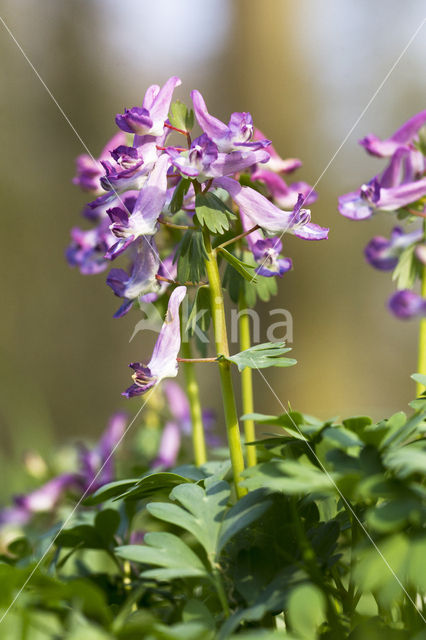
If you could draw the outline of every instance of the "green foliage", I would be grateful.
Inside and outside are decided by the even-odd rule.
[[[282,357],[283,354],[291,351],[291,348],[285,348],[285,342],[267,342],[250,348],[234,355],[230,356],[219,355],[219,358],[228,360],[237,366],[239,371],[243,370],[247,367],[254,369],[266,368],[271,366],[286,367],[295,365],[298,362],[294,359]]]
[[[400,412],[376,423],[364,416],[323,421],[290,409],[277,416],[258,414],[244,416],[276,432],[251,444],[258,449],[259,464],[244,471],[243,482],[250,492],[236,503],[229,484],[229,461],[211,462],[199,468],[186,464],[170,472],[149,473],[105,485],[88,498],[69,526],[58,535],[54,548],[35,571],[29,584],[4,621],[6,637],[20,638],[23,625],[30,640],[91,638],[100,640],[171,639],[287,638],[291,640],[324,639],[377,640],[382,637],[421,640],[423,628],[421,597],[426,591],[425,491],[424,487],[426,398],[416,398],[411,415]],[[30,574],[57,528],[44,539],[31,532],[12,541],[0,562],[0,611],[4,611]],[[131,532],[144,530],[143,542],[136,543]]]
[[[247,281],[250,283],[254,282],[255,285],[257,281],[257,276],[253,271],[253,267],[249,263],[245,263],[240,260],[235,256],[224,248],[220,248],[218,252],[228,263],[231,267]]]
[[[177,275],[178,281],[184,282],[188,281],[196,283],[202,281],[205,274],[205,262],[207,255],[204,244],[202,233],[198,231],[187,230],[178,246],[175,257],[177,264]]]
[[[193,110],[188,108],[185,104],[178,100],[171,104],[169,115],[170,124],[174,127],[185,131],[189,131],[193,128],[194,124],[194,114]]]
[[[183,200],[191,184],[190,180],[182,177],[174,191],[169,207],[172,214],[177,213],[182,208],[183,204]]]
[[[221,199],[211,192],[201,193],[196,195],[195,204],[196,213],[195,216],[201,226],[205,226],[212,234],[222,234],[230,229],[230,221],[235,220],[236,216]]]
[[[416,281],[417,277],[421,277],[422,271],[422,265],[415,255],[415,245],[406,248],[401,254],[399,258],[398,263],[393,272],[393,280],[395,280],[397,288],[401,290],[404,289],[411,289]]]
[[[250,279],[244,277],[228,264],[225,271],[223,285],[227,290],[232,301],[237,304],[240,300],[240,296],[243,295],[246,304],[249,308],[253,308],[259,300],[263,302],[268,302],[272,296],[276,295],[278,290],[276,278],[270,277],[266,277],[253,273]],[[254,269],[258,266],[250,252],[242,252],[240,257],[245,267]]]

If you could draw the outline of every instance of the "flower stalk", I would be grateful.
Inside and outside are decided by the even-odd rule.
[[[418,353],[418,373],[426,375],[426,317],[422,317],[420,320]],[[422,268],[421,293],[422,298],[426,299],[426,264]],[[417,383],[417,394],[421,395],[425,389],[424,385],[420,383]],[[424,238],[426,238],[426,219],[423,224]]]
[[[245,296],[242,290],[240,295],[239,304],[239,330],[240,350],[243,351],[251,348],[250,323],[250,319],[246,311],[247,306]],[[244,414],[250,414],[254,412],[253,392],[252,369],[247,366],[241,373],[241,382],[242,406]],[[244,431],[246,443],[255,441],[255,428],[253,420],[244,420]],[[249,467],[257,465],[257,456],[255,446],[248,446],[246,449],[247,462]]]
[[[247,492],[240,484],[241,474],[244,469],[244,463],[237,412],[229,362],[225,360],[218,362],[227,433],[234,481],[237,497],[242,498]],[[209,231],[204,228],[203,233],[205,247],[208,258],[205,263],[209,284],[211,308],[217,354],[228,356],[229,351],[223,295],[215,249],[212,248]]]
[[[182,341],[182,346],[181,350],[184,358],[180,360],[183,364],[187,395],[189,403],[192,429],[192,438],[195,466],[202,466],[207,460],[205,437],[204,431],[201,402],[200,401],[199,388],[195,372],[195,367],[194,362],[191,358],[191,347],[189,341]]]

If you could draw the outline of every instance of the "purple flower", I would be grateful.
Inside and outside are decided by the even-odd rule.
[[[151,465],[154,469],[158,467],[165,468],[171,468],[176,464],[181,442],[181,431],[179,426],[176,422],[170,421],[165,424],[162,434],[160,444],[157,456]]]
[[[246,237],[248,245],[252,253],[254,258],[259,265],[255,270],[259,275],[267,277],[277,276],[281,276],[292,268],[292,262],[290,258],[283,258],[279,256],[282,250],[282,244],[279,237],[265,238],[260,230],[255,230]],[[251,226],[250,222],[246,216],[240,212],[241,221],[244,231],[248,231]]]
[[[377,236],[372,238],[366,247],[364,252],[367,262],[374,267],[381,270],[392,270],[396,267],[399,257],[404,249],[415,243],[419,242],[423,237],[423,233],[421,229],[416,230],[410,233],[404,233],[401,227],[395,227],[392,231],[389,239],[381,236]]]
[[[104,271],[109,264],[105,259],[105,254],[114,243],[114,237],[111,233],[106,220],[99,224],[99,226],[89,230],[83,230],[76,227],[71,230],[71,243],[66,252],[66,257],[70,266],[77,267],[83,275],[91,275]]]
[[[189,150],[182,152],[172,147],[166,149],[167,154],[170,156],[172,164],[184,175],[192,178],[202,175],[207,175],[211,165],[218,157],[218,150],[216,145],[205,133],[193,141]]]
[[[281,158],[278,153],[272,145],[268,146],[269,159],[265,165],[265,169],[272,172],[279,173],[290,173],[302,166],[302,162],[298,159],[294,158],[284,159]],[[263,140],[267,137],[257,128],[255,128],[253,138],[254,141]]]
[[[167,172],[169,157],[164,153],[158,160],[138,196],[131,214],[123,209],[117,207],[107,211],[112,223],[109,228],[119,241],[110,248],[105,257],[111,260],[115,258],[140,236],[155,235],[157,228],[157,222],[167,199]]]
[[[173,423],[178,425],[181,434],[190,435],[192,431],[190,408],[187,396],[182,389],[176,382],[168,380],[164,383],[163,390],[166,397],[167,405],[170,413],[173,419]],[[202,413],[203,426],[205,431],[206,441],[210,446],[218,446],[220,440],[211,432],[215,429],[216,423],[216,418],[214,412],[206,408]],[[173,466],[175,462],[174,463],[168,466]]]
[[[124,298],[124,302],[114,315],[115,318],[124,316],[131,308],[135,300],[140,299],[146,294],[159,291],[160,286],[155,277],[158,272],[160,261],[157,248],[153,237],[142,237],[137,244],[135,253],[136,253],[129,275],[124,269],[111,269],[107,278],[107,285],[111,287],[116,296]]]
[[[73,473],[64,473],[52,479],[37,489],[27,494],[14,497],[15,505],[27,511],[31,514],[51,511],[55,506],[65,491],[71,487],[76,485],[78,478],[77,474]]]
[[[300,193],[297,203],[292,211],[285,211],[277,207],[260,193],[249,187],[243,187],[233,179],[224,177],[214,181],[214,186],[222,187],[228,192],[243,214],[247,216],[251,221],[271,233],[288,232],[300,238],[311,240],[317,240],[328,239],[328,229],[310,222],[310,210],[302,208],[303,197]]]
[[[110,150],[119,145],[124,144],[125,138],[123,133],[119,132],[109,141],[102,151],[98,159],[94,159],[90,155],[86,154],[79,155],[76,160],[76,167],[77,173],[72,182],[84,190],[93,193],[99,193],[101,189],[100,179],[104,172],[102,161],[109,159]]]
[[[141,136],[145,135],[158,136],[162,135],[164,128],[164,124],[167,118],[171,102],[174,89],[181,84],[181,80],[177,76],[170,77],[162,88],[157,85],[150,86],[146,92],[143,102],[142,107],[134,107],[129,110],[126,108],[124,114],[117,114],[115,121],[118,127],[126,132],[133,133]]]
[[[409,145],[416,138],[419,131],[426,122],[426,109],[411,118],[390,137],[386,139],[381,140],[372,133],[358,142],[371,154],[380,157],[385,157],[392,156],[398,148]]]
[[[172,164],[185,176],[193,178],[197,177],[198,181],[202,182],[208,179],[238,173],[258,163],[266,162],[270,156],[265,149],[249,150],[248,152],[234,151],[227,153],[219,153],[216,144],[205,134],[204,134],[192,142],[190,150],[182,152],[170,146],[166,151],[171,158]]]
[[[390,311],[396,316],[401,319],[409,319],[416,316],[426,316],[426,300],[416,293],[408,289],[395,292],[390,298],[388,304]]]
[[[277,174],[269,170],[257,169],[252,175],[252,179],[257,180],[265,184],[275,204],[283,209],[290,209],[294,208],[298,200],[299,194],[302,194],[304,198],[304,204],[309,205],[316,201],[318,195],[308,183],[300,181],[287,185],[285,181]]]
[[[79,458],[81,470],[80,469],[79,480],[84,490],[94,491],[102,485],[113,481],[115,476],[113,452],[124,435],[128,419],[127,413],[122,412],[116,412],[111,416],[106,429],[102,435],[97,445],[91,449],[81,446]]]
[[[181,343],[179,309],[182,301],[186,294],[186,286],[179,286],[172,293],[169,300],[167,314],[156,343],[153,352],[151,359],[146,366],[140,363],[132,363],[129,365],[134,371],[133,377],[134,383],[122,394],[128,398],[142,394],[165,378],[176,376],[178,371],[177,357],[179,352]]]
[[[416,181],[389,188],[382,188],[376,178],[368,184],[363,186],[358,190],[339,197],[339,212],[346,217],[355,220],[359,220],[366,219],[372,216],[374,212],[378,210],[389,211],[394,211],[411,204],[415,202],[426,195],[426,178]]]
[[[228,125],[226,125],[220,120],[209,114],[204,100],[201,94],[195,89],[191,94],[196,118],[201,128],[216,145],[219,151],[226,153],[236,150],[241,152],[245,149],[253,151],[267,147],[271,142],[267,140],[261,140],[250,142],[253,135],[253,123],[251,115],[246,112],[236,112],[231,115]]]

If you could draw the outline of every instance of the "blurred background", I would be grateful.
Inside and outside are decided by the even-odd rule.
[[[95,157],[115,130],[114,114],[140,103],[147,86],[177,74],[184,81],[176,96],[188,101],[191,88],[201,89],[211,112],[227,121],[231,111],[247,110],[284,157],[300,157],[304,164],[295,177],[314,184],[425,16],[423,1],[412,0],[409,11],[402,10],[400,0],[322,0],[264,0],[260,2],[237,0],[67,0],[1,0],[2,17]],[[128,362],[149,357],[153,337],[140,333],[130,345],[129,340],[138,318],[135,311],[120,321],[111,318],[119,303],[105,283],[105,274],[85,278],[66,264],[64,257],[71,227],[81,223],[79,213],[86,199],[72,184],[75,156],[83,151],[81,144],[4,27],[0,25],[0,69],[2,230],[1,234],[2,280],[0,348],[0,441],[4,460],[12,465],[29,446],[43,449],[52,438],[59,443],[71,437],[98,436],[111,412],[123,406],[134,416],[140,400],[126,401],[119,394],[129,384]],[[386,301],[393,288],[389,275],[372,270],[363,259],[363,247],[374,234],[387,234],[394,220],[382,215],[364,223],[353,223],[337,214],[337,196],[353,189],[382,169],[382,163],[366,155],[356,141],[370,132],[386,137],[424,106],[425,33],[420,32],[317,186],[319,200],[312,208],[314,222],[330,227],[330,240],[312,244],[292,237],[285,240],[285,254],[293,258],[294,269],[279,282],[279,295],[261,310],[266,324],[270,308],[285,307],[294,318],[293,354],[300,364],[288,370],[266,370],[266,377],[283,404],[324,418],[355,413],[382,417],[406,407],[415,392],[409,375],[416,370],[417,322],[399,322],[386,312]],[[222,421],[217,378],[212,370],[198,369],[205,405],[215,405]],[[283,411],[261,376],[255,374],[256,410],[268,413]]]

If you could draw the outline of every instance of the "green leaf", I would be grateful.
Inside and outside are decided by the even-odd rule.
[[[311,584],[302,584],[291,591],[288,602],[288,616],[291,627],[299,637],[308,640],[313,640],[318,637],[317,632],[319,626],[326,620],[326,603],[325,598],[321,590],[317,587]]]
[[[170,105],[169,120],[172,126],[185,131],[189,131],[193,128],[194,124],[194,114],[193,110],[188,108],[185,104],[178,100]]]
[[[302,432],[299,425],[303,425],[304,421],[302,414],[295,412],[288,412],[279,416],[275,416],[256,413],[245,415],[241,417],[241,420],[252,420],[260,424],[267,424],[273,426],[278,426],[282,428],[295,439],[306,441],[308,440]]]
[[[182,208],[183,202],[184,197],[188,190],[191,184],[190,180],[182,177],[174,191],[169,207],[172,214],[176,213]]]
[[[177,277],[179,281],[184,282],[188,281],[195,282],[201,282],[205,274],[205,262],[208,258],[205,248],[202,234],[200,231],[188,230],[185,233],[177,249],[175,260],[177,263]]]
[[[196,217],[201,226],[205,226],[212,234],[222,234],[230,229],[230,220],[236,219],[235,214],[228,208],[224,202],[211,192],[197,194],[195,199]]]
[[[144,576],[162,579],[170,579],[184,577],[201,577],[207,574],[206,569],[197,555],[192,551],[188,545],[177,536],[171,533],[165,532],[152,532],[145,535],[144,545],[129,545],[117,547],[114,552],[120,557],[129,561],[143,564],[159,566],[167,571],[155,570],[148,570],[143,573]]]
[[[210,561],[214,565],[225,546],[236,534],[262,515],[270,507],[270,501],[266,499],[264,490],[251,493],[239,500],[237,504],[229,509],[230,489],[228,483],[222,481],[216,482],[214,478],[206,481],[206,489],[194,484],[188,485],[180,485],[173,490],[170,497],[181,504],[157,503],[150,503],[147,507],[148,511],[155,517],[184,529],[193,535],[204,548]]]
[[[423,444],[421,442],[419,447],[413,444],[403,447],[398,450],[389,452],[384,459],[385,464],[388,469],[392,469],[400,478],[406,478],[415,473],[424,474],[426,467],[426,448],[419,448]]]
[[[286,460],[274,460],[260,464],[255,467],[246,469],[243,473],[244,480],[242,484],[250,490],[261,488],[267,488],[273,491],[281,492],[288,495],[295,495],[326,491],[328,493],[333,490],[334,485],[333,480],[336,474],[327,474],[310,464],[303,464],[303,462],[288,459]]]
[[[121,495],[115,498],[116,500],[120,499],[129,500],[129,499],[136,500],[145,499],[158,492],[168,492],[176,486],[191,481],[182,475],[170,472],[161,472],[157,473],[151,473],[140,479],[136,485]]]
[[[282,354],[289,352],[292,348],[285,348],[285,342],[270,342],[254,346],[237,354],[230,356],[219,355],[219,359],[225,359],[237,365],[240,372],[247,367],[259,369],[272,366],[287,367],[295,365],[298,362],[294,359],[282,357]]]
[[[247,281],[256,283],[257,275],[252,271],[247,270],[254,268],[250,265],[241,261],[235,256],[224,248],[219,248],[219,254]]]
[[[414,252],[416,244],[411,246],[406,248],[401,254],[397,265],[393,273],[393,280],[396,281],[396,285],[399,290],[404,289],[411,289],[415,282],[416,278],[421,276],[423,266],[416,257]]]
[[[89,506],[95,505],[106,501],[121,495],[137,484],[140,480],[138,477],[133,479],[128,479],[112,482],[104,485],[97,490],[85,499],[83,503],[84,505]]]

